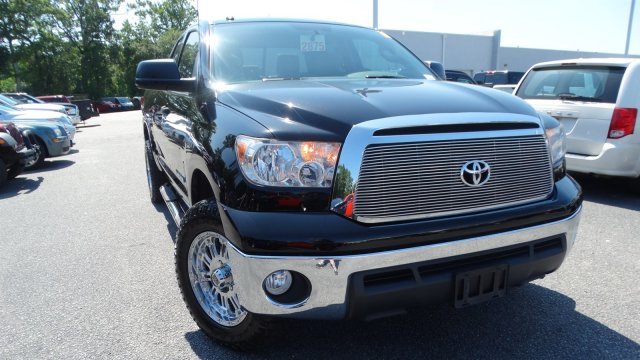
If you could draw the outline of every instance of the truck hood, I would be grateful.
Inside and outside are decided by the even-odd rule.
[[[537,117],[535,110],[525,102],[507,93],[479,86],[440,81],[393,79],[333,79],[329,80],[281,80],[225,85],[222,89],[218,89],[218,101],[243,113],[257,121],[268,129],[279,139],[299,139],[302,132],[306,139],[342,141],[354,125],[369,120],[409,115],[444,113],[466,113],[470,112],[493,113],[510,113],[528,115]]]

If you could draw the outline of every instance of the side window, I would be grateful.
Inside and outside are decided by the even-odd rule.
[[[184,36],[181,36],[174,47],[174,48],[171,54],[171,58],[173,58],[176,62],[177,63],[181,54],[184,43]]]
[[[195,67],[197,59],[199,44],[199,33],[194,31],[189,34],[182,50],[182,54],[179,61],[178,65],[181,78],[188,78],[195,77]]]

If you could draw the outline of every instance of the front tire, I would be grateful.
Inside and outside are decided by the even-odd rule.
[[[164,177],[163,173],[161,172],[156,163],[153,156],[150,140],[145,140],[145,162],[148,187],[150,195],[150,199],[152,203],[159,204],[163,202],[163,199],[160,193],[160,187],[163,185]]]
[[[626,183],[626,187],[629,192],[637,196],[640,196],[640,177],[636,178],[632,178],[627,180]]]
[[[23,164],[17,163],[10,168],[9,168],[7,172],[7,176],[8,180],[12,180],[13,179],[19,175],[24,171],[25,167]]]
[[[33,145],[36,150],[36,158],[33,160],[27,163],[25,168],[28,170],[32,170],[40,168],[44,163],[44,161],[48,154],[46,146],[42,140],[36,137],[35,142],[37,142]]]
[[[234,289],[233,265],[229,260],[227,243],[220,220],[216,203],[210,200],[203,200],[189,209],[181,223],[177,236],[175,257],[176,275],[183,298],[192,317],[199,327],[211,338],[224,345],[243,350],[254,348],[263,338],[270,324],[268,318],[248,312],[242,308],[241,301]]]
[[[8,174],[7,175],[7,170],[5,162],[1,159],[0,160],[0,188],[7,182]]]

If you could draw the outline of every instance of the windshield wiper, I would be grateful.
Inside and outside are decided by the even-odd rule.
[[[260,80],[265,81],[273,81],[290,80],[300,80],[303,78],[299,77],[265,77]]]
[[[370,79],[402,79],[406,78],[406,77],[399,75],[366,75],[365,78]]]
[[[592,97],[576,95],[571,93],[561,93],[557,95],[558,98],[562,100],[573,100],[577,101],[594,102],[602,102],[602,99]]]

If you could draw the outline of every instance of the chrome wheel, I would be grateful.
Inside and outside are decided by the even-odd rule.
[[[210,231],[198,234],[189,247],[188,260],[189,278],[192,290],[200,306],[211,319],[222,326],[231,327],[238,325],[243,321],[247,313],[240,305],[238,295],[234,290],[234,284],[231,265],[229,261],[228,251],[225,238],[221,235]]]
[[[35,151],[35,157],[31,160],[27,161],[25,164],[25,168],[29,168],[36,164],[39,160],[42,155],[41,152],[39,145],[33,145],[33,147]]]

